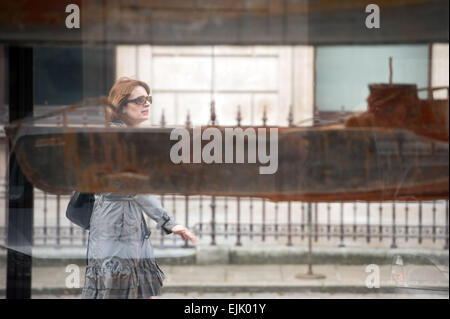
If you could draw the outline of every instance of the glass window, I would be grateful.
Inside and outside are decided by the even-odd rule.
[[[393,83],[403,83],[416,84],[418,88],[423,88],[428,86],[429,45],[376,45],[348,46],[317,46],[316,51],[316,60],[315,64],[316,84],[315,94],[316,106],[319,111],[365,111],[367,107],[366,100],[369,94],[368,83],[389,83],[389,57],[393,58]],[[427,92],[421,92],[419,96],[424,99]]]

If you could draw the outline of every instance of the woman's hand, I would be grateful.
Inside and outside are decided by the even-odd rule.
[[[179,235],[185,240],[189,239],[190,240],[194,243],[197,242],[197,238],[193,233],[189,231],[189,229],[181,225],[176,225],[170,230],[174,233]]]

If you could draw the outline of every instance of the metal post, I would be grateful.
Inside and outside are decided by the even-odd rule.
[[[408,217],[409,211],[408,202],[406,202],[405,207],[405,242],[409,241],[408,240],[408,234],[409,230],[408,221]]]
[[[189,198],[186,194],[185,196],[185,226],[188,227],[189,223]],[[188,240],[186,240],[184,246],[184,248],[190,248],[191,246],[189,244]]]
[[[265,239],[265,219],[266,215],[265,213],[266,205],[266,201],[267,200],[263,199],[263,203],[262,218],[262,240],[264,243]]]
[[[250,197],[250,208],[249,206],[250,212],[250,239],[254,238],[253,237],[253,199],[254,198]]]
[[[70,223],[70,241],[71,245],[73,245],[74,237],[74,232],[73,223]]]
[[[177,216],[176,218],[176,198],[174,194],[172,196],[172,215],[175,220],[176,220]],[[173,242],[175,246],[178,236],[173,236]],[[186,224],[185,226],[187,226]]]
[[[200,230],[199,238],[202,238],[203,228],[203,200],[202,195],[200,195],[199,200],[199,205],[200,219],[199,232]]]
[[[8,217],[7,248],[7,266],[6,299],[31,299],[31,292],[32,255],[33,233],[33,186],[26,178],[19,166],[15,153],[11,152],[9,160]],[[9,119],[10,123],[33,114],[33,49],[29,47],[19,47],[11,46],[8,51],[9,67]],[[10,151],[13,145],[8,145]]]
[[[338,246],[339,247],[345,247],[344,240],[344,205],[342,201],[340,207],[341,207],[340,218],[341,216],[340,225],[340,242]]]
[[[318,226],[318,203],[314,203],[314,212],[315,210],[314,219],[314,237],[314,241],[317,242],[318,240],[318,235],[319,231]]]
[[[215,200],[215,196],[212,196],[211,199],[211,203],[210,205],[212,214],[211,225],[211,245],[216,245],[215,232],[215,206],[216,208]]]
[[[304,225],[305,227],[304,218],[304,203],[302,203],[301,206],[301,228],[300,226],[301,230],[301,240],[305,239],[304,238]]]
[[[432,240],[434,244],[436,241],[436,203],[437,202],[433,201],[432,212],[432,220],[433,224],[432,229]]]
[[[57,195],[57,213],[56,224],[57,222],[56,229],[56,242],[57,246],[60,246],[60,239],[61,235],[60,232],[61,228],[60,221],[60,195]]]
[[[382,214],[383,210],[381,202],[379,204],[379,240],[381,243],[383,236],[382,219]]]
[[[160,245],[163,246],[164,244],[165,235],[164,237],[164,231],[161,227],[160,232]],[[164,195],[160,195],[160,201],[162,206],[164,207]]]
[[[85,246],[87,242],[88,232],[89,231],[83,230],[82,235],[82,245]]]
[[[418,217],[419,219],[418,224],[419,222],[418,231],[418,243],[421,244],[422,242],[422,201],[419,201],[419,215]]]
[[[327,240],[329,241],[331,238],[330,233],[331,229],[330,212],[330,205],[331,204],[327,203]]]
[[[293,245],[292,243],[291,226],[292,221],[291,218],[291,201],[288,201],[288,226],[287,224],[288,230],[288,239],[287,246],[291,246]]]
[[[242,246],[241,240],[240,225],[240,197],[237,197],[237,230],[236,228],[237,234],[237,239],[236,246]]]
[[[392,206],[392,241],[391,248],[397,248],[396,241],[396,212],[395,201],[393,201]]]
[[[225,221],[224,226],[225,238],[228,238],[228,197],[225,197],[224,212],[225,210],[224,215]]]
[[[44,227],[43,231],[44,239],[44,245],[48,244],[47,243],[47,236],[48,238],[47,231],[47,194],[48,193],[44,192]]]
[[[446,224],[445,229],[445,244],[444,249],[449,249],[449,202],[447,199],[446,204],[446,215],[445,222]]]
[[[312,264],[312,247],[313,235],[312,214],[312,205],[309,201],[309,203],[307,203],[307,225],[308,247],[308,254],[307,256],[308,270],[306,274],[297,274],[295,277],[298,279],[321,279],[325,278],[325,276],[321,274],[315,274],[313,273]]]
[[[353,240],[356,241],[357,237],[357,229],[356,214],[357,210],[356,203],[355,201],[353,204]]]
[[[367,202],[367,221],[366,230],[367,234],[366,235],[366,242],[369,243],[370,243],[371,236],[370,221],[370,202]]]
[[[279,205],[278,207],[278,202],[276,202],[275,205],[275,223],[274,227],[275,233],[275,238],[277,241],[278,237],[278,211]]]
[[[308,217],[307,215],[308,221],[308,275],[312,275],[313,274],[312,265],[312,207],[311,203],[308,203],[308,212],[307,210]]]

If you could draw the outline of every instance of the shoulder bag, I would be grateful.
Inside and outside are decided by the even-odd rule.
[[[81,193],[76,191],[71,198],[66,210],[66,217],[75,224],[84,229],[88,230],[90,225],[90,221],[92,213],[95,200],[94,194],[90,193]]]

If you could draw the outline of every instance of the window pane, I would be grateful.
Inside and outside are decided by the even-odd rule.
[[[389,83],[389,57],[393,57],[393,82],[416,84],[419,88],[426,87],[428,82],[428,45],[377,45],[375,46],[318,46],[316,54],[316,106],[321,111],[339,111],[343,108],[347,111],[366,111],[366,100],[369,94],[368,83]],[[426,92],[420,92],[419,97],[426,98]]]

